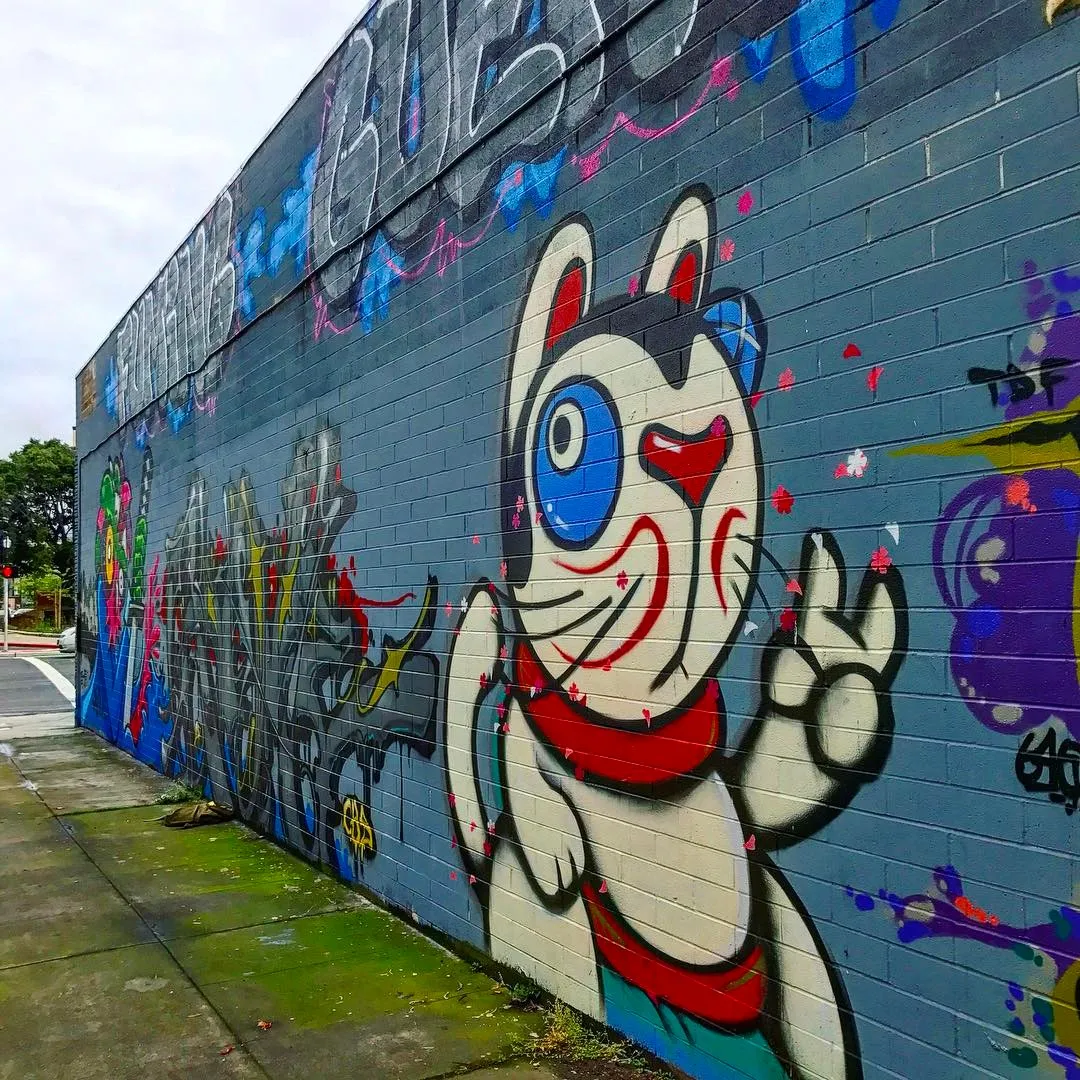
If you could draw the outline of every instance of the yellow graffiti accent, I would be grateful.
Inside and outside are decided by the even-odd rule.
[[[1054,19],[1060,11],[1066,10],[1071,7],[1080,6],[1080,0],[1046,0],[1044,12],[1046,20],[1049,25],[1053,24]]]
[[[1080,981],[1080,960],[1072,964],[1062,975],[1057,982],[1051,995],[1054,1017],[1055,1042],[1075,1050],[1080,1048],[1080,1017],[1077,1012],[1077,992]]]
[[[1022,472],[1035,468],[1061,467],[1080,472],[1080,455],[1074,435],[1065,430],[1054,440],[1037,444],[1024,443],[1018,436],[1028,427],[1037,424],[1060,425],[1077,417],[1080,412],[1080,401],[1059,410],[1038,412],[1029,416],[1005,422],[971,435],[934,442],[919,443],[892,451],[892,456],[938,456],[947,457],[982,456],[1001,472],[1009,474]]]
[[[265,544],[260,543],[261,527],[257,520],[257,513],[254,507],[251,488],[245,476],[236,492],[249,549],[249,564],[248,579],[253,592],[258,638],[262,638],[265,626],[265,605],[263,563]]]
[[[1072,639],[1074,654],[1077,658],[1076,667],[1077,679],[1080,684],[1080,541],[1078,541],[1077,556],[1074,565],[1074,576],[1072,594],[1073,613],[1072,618]]]
[[[107,582],[110,586],[113,582],[115,571],[114,533],[112,525],[109,525],[106,532],[105,549],[105,573]]]
[[[351,796],[344,801],[341,812],[343,830],[353,846],[360,852],[375,850],[374,832],[363,807],[355,797]]]
[[[287,572],[281,574],[279,578],[280,584],[280,593],[278,605],[278,624],[279,630],[284,628],[286,619],[291,606],[294,585],[299,569],[299,554],[293,559]]]
[[[374,710],[385,693],[392,687],[396,689],[402,668],[405,661],[416,645],[418,638],[422,635],[425,621],[434,606],[435,598],[435,590],[430,584],[426,589],[419,613],[412,629],[401,642],[392,642],[386,649],[385,659],[381,667],[373,689],[365,702],[354,701],[358,712],[361,717]],[[367,670],[365,665],[358,668],[354,676],[350,695],[359,689],[362,674]]]

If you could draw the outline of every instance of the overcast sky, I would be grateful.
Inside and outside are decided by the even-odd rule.
[[[0,36],[0,426],[0,456],[33,437],[70,439],[74,419],[75,375],[325,59],[362,9],[362,0],[173,0],[168,4],[134,0],[89,4],[82,0],[36,0],[7,7]]]

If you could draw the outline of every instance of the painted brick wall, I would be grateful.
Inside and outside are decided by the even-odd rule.
[[[1051,27],[1038,0],[789,0],[745,6],[726,0],[532,0],[527,4],[383,2],[362,19],[79,376],[80,723],[237,809],[249,823],[414,916],[510,964],[699,1077],[1080,1077],[1077,801],[1080,796],[1080,634],[1077,630],[1080,356],[1080,19],[1060,11]]]

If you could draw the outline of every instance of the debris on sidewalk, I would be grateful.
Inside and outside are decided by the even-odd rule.
[[[223,806],[211,800],[199,800],[198,802],[182,804],[160,819],[166,827],[187,828],[202,825],[223,823],[231,820],[235,816],[232,808]]]

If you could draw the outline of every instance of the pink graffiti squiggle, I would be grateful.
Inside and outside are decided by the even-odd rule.
[[[343,325],[336,324],[330,316],[328,306],[325,300],[319,293],[317,285],[313,284],[312,289],[312,298],[315,314],[313,329],[314,341],[318,341],[324,331],[337,335],[345,334],[358,322],[355,313],[350,321]]]
[[[504,196],[501,190],[499,195],[488,216],[476,226],[472,235],[467,239],[457,236],[450,230],[446,219],[441,219],[436,227],[430,247],[424,259],[412,270],[406,270],[395,261],[387,256],[383,256],[385,265],[401,280],[416,280],[424,274],[433,259],[437,257],[437,276],[442,277],[445,272],[456,260],[462,252],[470,249],[481,242],[492,226],[501,208]],[[520,170],[517,178],[520,183]]]
[[[437,275],[441,278],[462,253],[474,247],[484,239],[497,219],[505,198],[505,189],[500,189],[497,199],[487,216],[475,226],[473,232],[467,238],[453,234],[446,219],[439,219],[426,254],[414,268],[406,269],[395,259],[384,253],[382,257],[383,263],[400,280],[413,281],[423,277],[434,260]],[[357,322],[355,312],[348,323],[342,325],[334,322],[330,315],[326,301],[313,285],[313,302],[315,310],[313,329],[314,340],[318,341],[324,332],[340,335],[348,332]],[[518,183],[522,182],[520,169],[514,180]]]
[[[602,166],[604,154],[617,133],[621,130],[640,140],[649,141],[665,137],[679,130],[704,106],[714,90],[723,90],[731,76],[732,61],[730,57],[723,57],[714,62],[707,81],[697,99],[683,115],[671,123],[661,128],[648,128],[640,126],[624,112],[617,113],[607,133],[598,145],[590,152],[574,158],[573,163],[577,165],[582,181],[587,181],[593,178]]]

